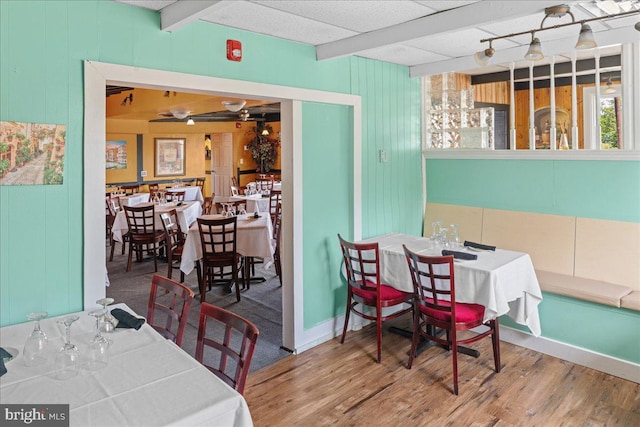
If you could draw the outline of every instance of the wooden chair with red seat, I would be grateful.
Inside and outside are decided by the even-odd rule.
[[[243,393],[246,381],[259,332],[255,325],[246,319],[220,307],[205,302],[201,304],[195,358],[217,376],[240,393]],[[214,336],[219,338],[215,339],[213,334],[207,335],[207,328],[208,324],[212,327],[208,330],[219,332]],[[214,366],[208,363],[209,359],[217,362]],[[219,325],[224,326],[224,331]],[[205,352],[205,346],[209,351]]]
[[[346,313],[341,343],[344,343],[351,311],[365,319],[375,321],[377,329],[377,362],[381,363],[382,321],[393,319],[412,311],[413,307],[413,294],[403,292],[381,282],[378,243],[353,243],[345,240],[338,234],[347,276],[347,285],[348,292]],[[382,308],[395,306],[408,303],[410,307],[402,309],[385,317],[382,313]],[[375,314],[371,315],[365,312],[365,307],[375,307]],[[360,309],[356,308],[359,303],[363,307]]]
[[[458,346],[471,343],[488,336],[492,337],[494,363],[496,372],[500,372],[500,359],[498,318],[484,322],[485,307],[478,304],[456,302],[455,292],[454,259],[453,255],[443,256],[427,256],[416,254],[408,249],[403,245],[412,279],[416,297],[414,301],[414,321],[412,343],[407,368],[411,369],[414,356],[420,337],[436,342],[451,350],[453,369],[453,388],[454,394],[458,395],[458,367],[457,362]],[[464,339],[458,339],[457,331],[467,331],[482,325],[486,326],[490,329]],[[438,327],[446,331],[445,338],[436,333]]]
[[[213,219],[197,218],[201,243],[203,275],[200,284],[201,303],[205,301],[206,289],[210,289],[213,284],[224,284],[230,290],[235,283],[236,289],[236,300],[240,301],[240,285],[239,273],[242,268],[242,257],[236,251],[237,227],[237,217],[217,218]]]
[[[167,253],[168,269],[167,277],[171,280],[172,276],[173,264],[176,263],[179,270],[185,241],[186,241],[186,234],[182,232],[182,230],[178,220],[177,212],[174,208],[167,212],[163,212],[160,216],[164,230],[166,234],[166,240],[165,245]],[[201,277],[201,271],[199,262],[195,263],[197,273],[198,283],[200,283]],[[184,272],[180,271],[180,282],[184,283]]]
[[[179,346],[181,346],[183,336],[194,294],[190,289],[183,285],[170,279],[156,274],[152,278],[147,314],[146,319],[149,325],[166,338],[171,340]]]
[[[135,249],[138,261],[142,260],[142,253],[146,250],[153,253],[155,273],[157,270],[157,253],[159,249],[164,247],[165,241],[165,231],[156,229],[155,218],[155,206],[153,204],[142,206],[124,206],[124,209],[129,229],[128,235],[129,247],[128,261],[126,270],[128,273],[131,269],[132,254]]]

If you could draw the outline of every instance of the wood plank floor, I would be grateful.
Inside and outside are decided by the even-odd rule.
[[[490,338],[470,345],[482,352],[478,359],[463,355],[458,356],[459,376],[459,396],[452,395],[452,369],[450,355],[443,348],[431,347],[416,358],[411,370],[405,369],[410,341],[385,330],[393,322],[386,322],[383,337],[382,364],[375,363],[375,329],[370,326],[356,332],[349,332],[343,346],[337,338],[296,356],[291,356],[249,376],[245,395],[256,426],[320,426],[324,425],[381,426],[640,426],[640,385],[505,342],[501,343],[501,373],[494,372]],[[396,319],[396,326],[409,327],[408,319]]]

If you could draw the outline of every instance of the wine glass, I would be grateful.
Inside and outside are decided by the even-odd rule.
[[[96,318],[96,334],[90,341],[87,350],[87,354],[85,358],[85,362],[83,366],[87,369],[95,371],[106,367],[107,363],[108,355],[107,351],[111,343],[108,339],[101,335],[101,322],[107,312],[106,308],[90,311],[88,314]]]
[[[48,312],[32,312],[27,317],[28,319],[34,321],[34,328],[31,334],[27,339],[24,346],[25,365],[30,366],[37,366],[46,362],[46,356],[45,354],[48,341],[46,334],[40,329],[40,320],[48,316]]]
[[[442,247],[447,248],[449,247],[449,241],[447,237],[447,235],[449,231],[447,228],[440,228],[440,230],[438,236],[438,241]]]
[[[438,238],[441,226],[442,226],[442,222],[440,221],[434,221],[436,222],[432,222],[432,225],[433,233],[431,237],[432,240],[436,240]]]
[[[61,380],[66,380],[74,377],[78,374],[80,355],[78,348],[70,341],[70,326],[80,318],[77,316],[70,316],[58,322],[65,326],[65,342],[63,346],[59,351],[56,357],[56,377]]]
[[[113,298],[106,297],[106,298],[97,299],[96,303],[102,306],[105,311],[105,315],[101,318],[100,327],[101,332],[109,333],[115,330],[116,323],[114,318],[110,314],[106,307],[114,302]]]

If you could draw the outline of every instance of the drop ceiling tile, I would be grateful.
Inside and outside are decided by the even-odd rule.
[[[413,1],[406,1],[402,0],[388,1],[379,0],[373,1],[280,1],[258,0],[252,2],[289,13],[358,32],[366,32],[401,23],[434,13],[435,10]]]
[[[465,29],[467,30],[453,32],[434,36],[429,36],[403,43],[409,46],[451,57],[458,57],[472,54],[488,47],[488,43],[480,43],[480,40],[493,36],[477,29]],[[494,48],[499,49],[505,49],[516,45],[507,40],[501,40],[494,43]]]
[[[211,13],[203,17],[202,20],[236,28],[313,45],[325,43],[357,35],[355,32],[288,13],[258,4],[244,1],[224,1]]]
[[[438,11],[441,11],[456,8],[477,2],[478,0],[457,0],[435,1],[424,0],[416,2],[421,4],[434,9]]]
[[[358,51],[357,56],[409,66],[449,59],[451,57],[438,54],[402,44],[395,44],[359,52]]]

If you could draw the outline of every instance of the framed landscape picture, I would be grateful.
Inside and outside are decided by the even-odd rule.
[[[172,176],[185,175],[185,138],[155,138],[155,176]]]

